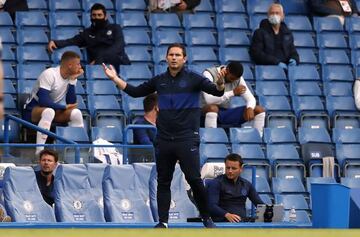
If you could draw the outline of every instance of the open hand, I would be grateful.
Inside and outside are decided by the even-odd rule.
[[[225,217],[228,221],[233,223],[235,222],[239,222],[241,221],[241,217],[235,214],[227,213],[226,212]]]
[[[106,64],[102,63],[103,69],[106,75],[109,79],[113,80],[117,77],[117,73],[114,67],[112,65],[108,66],[110,67],[106,66]]]

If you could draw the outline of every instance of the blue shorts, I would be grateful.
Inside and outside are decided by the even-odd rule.
[[[236,127],[240,127],[243,123],[247,122],[243,117],[244,111],[246,108],[246,106],[240,106],[242,107],[237,107],[233,108],[225,109],[220,108],[218,115],[218,123],[222,125],[232,125]]]
[[[27,104],[25,110],[24,108],[23,119],[29,122],[32,122],[31,117],[32,109],[36,106],[38,106],[38,102],[34,99],[33,98],[30,102],[30,103]]]

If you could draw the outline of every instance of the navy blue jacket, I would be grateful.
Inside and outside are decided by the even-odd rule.
[[[167,71],[152,78],[136,87],[129,84],[123,91],[133,97],[142,97],[154,92],[158,92],[158,100],[159,112],[156,125],[157,129],[157,137],[164,140],[183,141],[190,139],[195,139],[199,140],[199,135],[200,117],[201,113],[200,108],[200,97],[201,91],[204,91],[215,96],[222,96],[225,91],[218,91],[215,84],[201,75],[184,68],[174,77]]]
[[[53,192],[53,186],[54,176],[52,176],[52,180],[50,185],[48,187],[47,184],[47,178],[42,175],[41,176],[41,171],[35,171],[35,173],[38,185],[43,198],[45,202],[49,204],[51,207],[54,203]]]
[[[245,204],[248,197],[254,205],[263,204],[263,202],[259,196],[257,192],[250,182],[243,178],[239,177],[235,183],[227,178],[225,174],[217,177],[209,182],[207,186],[208,199],[209,209],[211,215],[214,220],[219,221],[226,221],[225,214],[229,212],[230,213],[238,215],[243,218],[247,217],[246,212]]]
[[[134,129],[133,133],[134,135],[134,144],[152,145],[154,142],[156,135],[156,131],[152,129],[142,128],[144,129]],[[147,125],[153,125],[143,117],[141,117],[135,121],[135,125],[136,124],[142,125],[140,124]]]
[[[75,45],[79,47],[86,47],[88,60],[90,62],[94,60],[96,64],[107,63],[117,66],[121,64],[130,64],[130,61],[124,49],[125,44],[122,31],[119,25],[115,24],[111,24],[107,23],[105,27],[101,29],[97,29],[91,26],[83,31],[76,35],[72,38],[64,40],[58,40],[54,41],[57,47],[61,48],[72,45]]]
[[[254,32],[250,48],[250,54],[253,60],[256,64],[265,65],[275,65],[280,64],[281,60],[275,57],[275,42],[274,44],[275,36],[272,27],[267,18],[261,21],[259,29]],[[284,54],[286,58],[286,62],[282,62],[287,64],[291,58],[295,59],[298,64],[299,62],[299,56],[294,45],[293,35],[284,22],[282,22],[280,28],[279,34],[281,34],[283,43],[282,47]]]

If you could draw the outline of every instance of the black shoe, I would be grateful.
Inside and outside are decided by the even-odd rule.
[[[168,228],[167,223],[160,222],[153,227],[155,228]]]
[[[217,228],[215,224],[212,220],[211,218],[206,218],[208,219],[204,219],[203,222],[204,227],[209,228]]]

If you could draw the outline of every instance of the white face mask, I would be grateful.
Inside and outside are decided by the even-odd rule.
[[[281,19],[280,15],[272,14],[274,15],[270,15],[268,18],[269,22],[273,25],[276,25],[281,23]]]

